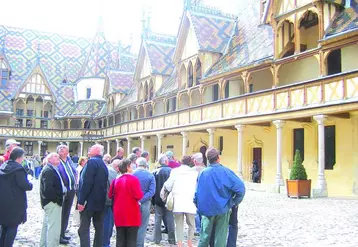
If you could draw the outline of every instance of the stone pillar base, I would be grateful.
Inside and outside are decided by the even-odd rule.
[[[322,189],[314,188],[316,189],[312,189],[312,196],[313,198],[328,197],[328,193],[327,189]]]

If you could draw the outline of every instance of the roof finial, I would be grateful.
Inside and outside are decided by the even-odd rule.
[[[149,36],[151,32],[151,23],[150,25],[151,17],[151,11],[152,13],[151,8],[151,6],[149,6],[147,16],[147,35]]]
[[[146,7],[142,6],[143,10],[142,8],[142,21],[141,19],[142,25],[142,35],[141,33],[142,39],[143,39],[147,37],[147,23],[146,23],[147,21],[145,17],[146,17],[146,13],[145,8]]]
[[[103,15],[99,16],[98,22],[97,33],[104,33],[104,27],[103,16],[101,16]]]

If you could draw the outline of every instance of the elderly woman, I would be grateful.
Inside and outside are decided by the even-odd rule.
[[[184,215],[186,220],[189,229],[188,230],[188,246],[193,247],[192,240],[194,236],[195,226],[195,221],[196,207],[193,201],[194,196],[196,187],[196,183],[198,174],[195,170],[191,169],[192,160],[190,156],[183,156],[181,162],[181,166],[177,168],[172,170],[168,179],[164,184],[164,188],[168,191],[173,192],[174,202],[173,211],[176,228],[175,230],[177,239],[178,247],[182,247],[184,238]]]
[[[138,178],[132,175],[131,161],[128,159],[124,159],[119,166],[119,170],[122,175],[113,181],[108,192],[108,197],[113,200],[113,206],[114,220],[117,231],[116,244],[117,247],[135,247],[136,243],[138,230],[141,223],[141,217],[139,201],[143,198],[143,193]]]
[[[27,215],[26,211],[27,207],[27,202],[26,191],[32,190],[32,184],[28,181],[26,172],[21,164],[26,154],[22,148],[16,147],[11,152],[8,162],[1,167],[0,172],[0,186],[1,190],[0,195],[0,199],[2,197],[0,215],[0,223],[2,230],[0,241],[0,246],[12,246],[17,233],[17,229],[20,224],[25,223],[27,219]]]
[[[131,162],[131,166],[133,172],[137,167],[136,161],[138,157],[137,156],[135,153],[132,153],[128,155],[128,158]]]

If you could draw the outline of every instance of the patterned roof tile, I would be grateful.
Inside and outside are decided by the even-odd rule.
[[[76,116],[80,117],[85,116],[97,117],[99,115],[106,104],[106,102],[105,101],[93,100],[81,100],[83,101],[78,101],[74,107],[68,112],[67,116],[76,117]]]
[[[109,94],[115,93],[119,92],[128,93],[128,92],[133,84],[134,84],[133,79],[133,73],[124,72],[118,71],[110,71],[109,73],[109,77],[110,87]]]

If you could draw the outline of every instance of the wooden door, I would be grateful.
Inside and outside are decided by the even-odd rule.
[[[256,148],[253,148],[253,161],[256,160],[257,162],[260,174],[260,177],[258,182],[261,183],[262,171],[262,148],[260,147]]]

